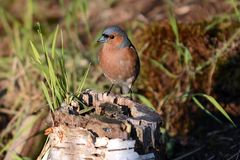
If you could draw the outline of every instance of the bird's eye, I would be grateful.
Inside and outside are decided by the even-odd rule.
[[[108,38],[109,36],[107,34],[103,34],[103,37]]]
[[[109,35],[110,39],[114,39],[114,35],[110,35],[110,37]]]

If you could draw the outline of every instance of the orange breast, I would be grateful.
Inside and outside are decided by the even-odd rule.
[[[110,46],[112,45],[105,44],[101,50],[99,54],[99,63],[105,76],[113,82],[111,83],[121,83],[132,77],[136,77],[131,81],[135,80],[138,73],[137,73],[139,69],[138,62],[138,58],[137,54],[135,50],[131,48],[114,48]]]

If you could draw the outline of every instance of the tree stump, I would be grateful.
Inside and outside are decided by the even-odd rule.
[[[133,101],[125,97],[113,95],[108,95],[105,93],[98,93],[90,90],[86,90],[79,96],[79,102],[73,100],[70,105],[63,103],[59,109],[52,114],[53,120],[53,126],[45,131],[49,135],[49,139],[42,151],[38,159],[57,160],[61,159],[68,160],[86,159],[97,160],[142,160],[159,159],[160,155],[160,126],[162,122],[160,116],[153,110],[146,106]],[[84,104],[89,107],[93,107],[93,110],[83,114],[83,111],[78,109]]]

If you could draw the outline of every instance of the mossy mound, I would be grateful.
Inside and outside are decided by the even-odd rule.
[[[240,67],[229,65],[231,69],[231,73],[236,73],[236,75],[231,77],[223,72],[228,72],[228,69],[223,67],[238,53],[240,53],[240,49],[236,44],[238,40],[235,39],[228,47],[224,47],[232,35],[235,34],[240,25],[240,24],[235,22],[221,23],[221,25],[215,25],[210,28],[208,27],[214,22],[206,22],[191,24],[178,24],[179,40],[182,47],[179,49],[176,45],[176,37],[170,24],[166,22],[155,22],[145,27],[136,33],[138,47],[142,52],[140,53],[141,61],[141,75],[138,81],[139,92],[149,98],[158,111],[164,118],[166,128],[171,135],[184,135],[188,133],[194,123],[191,117],[197,114],[197,107],[192,107],[194,106],[190,96],[184,96],[194,93],[204,93],[215,97],[223,106],[229,113],[234,114],[238,111],[238,115],[240,115],[240,107],[235,104],[234,113],[226,109],[229,103],[221,99],[225,98],[223,89],[227,91],[228,96],[238,97],[240,85],[237,81],[240,76]],[[187,52],[191,54],[187,63],[184,55]],[[235,93],[230,92],[232,88],[238,88]],[[234,81],[230,86],[224,82],[229,82]],[[217,54],[220,55],[217,60]],[[182,54],[180,53],[182,48]]]

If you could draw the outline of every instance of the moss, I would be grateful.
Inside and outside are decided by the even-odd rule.
[[[211,57],[215,56],[216,52],[216,49],[220,48],[223,44],[234,32],[240,25],[234,22],[227,25],[216,25],[207,31],[206,28],[212,22],[206,22],[190,24],[178,24],[179,36],[180,42],[190,51],[192,59],[188,65],[184,64],[181,57],[177,51],[176,47],[175,36],[170,25],[166,22],[155,22],[137,31],[136,36],[139,44],[137,47],[145,46],[140,56],[141,58],[141,72],[138,84],[139,92],[149,98],[158,111],[164,118],[166,127],[171,135],[175,135],[179,134],[184,135],[188,133],[194,123],[190,118],[191,114],[196,111],[196,108],[192,107],[192,103],[190,99],[181,97],[186,93],[195,93],[200,92],[209,94],[212,91],[215,80],[215,72],[216,70],[214,65],[208,65],[198,72],[197,73],[197,68],[209,61]],[[158,65],[154,64],[153,61],[158,62]],[[224,82],[220,82],[219,86]],[[223,70],[217,67],[215,67],[218,69]]]

